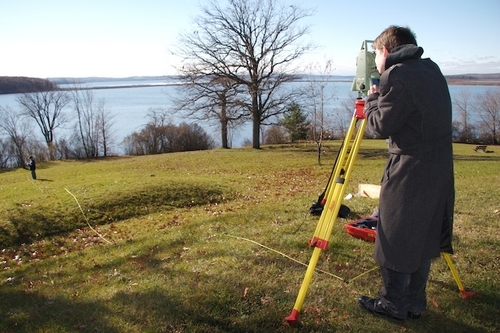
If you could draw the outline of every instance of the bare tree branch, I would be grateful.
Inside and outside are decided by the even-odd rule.
[[[49,149],[49,153],[51,161],[55,158],[53,145],[54,143],[54,131],[60,126],[65,123],[67,119],[63,111],[64,107],[71,101],[65,91],[57,90],[52,90],[50,91],[43,91],[35,93],[26,93],[17,98],[18,103],[22,106],[24,115],[25,115],[33,119],[39,127]]]
[[[298,26],[300,20],[310,15],[308,11],[292,5],[286,6],[275,0],[228,0],[228,6],[223,8],[215,0],[211,0],[202,10],[202,14],[195,19],[195,32],[180,34],[179,49],[175,53],[184,59],[184,67],[180,68],[180,72],[189,72],[204,77],[220,77],[246,87],[247,97],[245,103],[253,123],[253,148],[260,148],[260,127],[264,121],[282,114],[287,109],[282,101],[291,101],[280,88],[283,83],[292,81],[296,78],[293,74],[292,64],[313,46],[306,44],[301,44],[300,40],[308,31],[307,27],[303,28]],[[283,97],[275,99],[281,93]]]
[[[500,124],[500,89],[489,89],[483,94],[476,96],[476,102],[477,104],[476,111],[481,120],[483,124],[489,131],[490,139],[492,144],[498,144],[500,140],[499,140],[498,136]]]

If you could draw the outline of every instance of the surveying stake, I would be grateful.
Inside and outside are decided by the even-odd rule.
[[[352,91],[357,91],[358,95],[355,104],[353,117],[345,137],[342,143],[322,201],[323,209],[312,238],[309,242],[310,247],[314,247],[312,255],[294,306],[289,316],[285,318],[289,325],[294,325],[297,321],[321,253],[327,249],[335,221],[339,213],[345,193],[366,127],[366,121],[364,111],[365,102],[363,99],[372,85],[378,85],[380,76],[376,68],[374,56],[368,49],[368,45],[374,42],[366,39],[362,44],[357,60],[357,70],[352,86]],[[451,261],[449,254],[442,252],[444,257],[460,290],[461,295],[465,298],[471,298],[475,293],[465,290]]]

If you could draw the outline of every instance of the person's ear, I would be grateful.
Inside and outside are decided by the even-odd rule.
[[[383,45],[381,50],[384,57],[388,57],[386,56],[390,53],[388,49],[384,46]]]

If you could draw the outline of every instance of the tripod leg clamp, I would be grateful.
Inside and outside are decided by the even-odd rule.
[[[310,246],[313,247],[317,247],[323,250],[324,251],[328,248],[329,242],[328,240],[325,240],[315,236],[309,243]]]

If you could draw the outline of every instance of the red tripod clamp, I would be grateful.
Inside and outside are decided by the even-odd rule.
[[[354,117],[357,119],[365,119],[365,115],[364,110],[365,102],[363,99],[359,98],[358,98],[355,103],[355,110]]]

